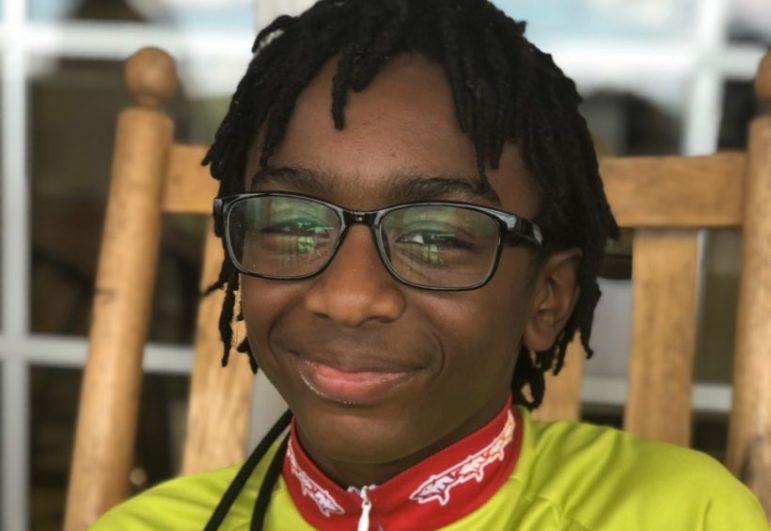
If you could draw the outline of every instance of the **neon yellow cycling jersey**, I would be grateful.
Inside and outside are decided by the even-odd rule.
[[[694,451],[658,442],[643,441],[621,431],[587,424],[563,421],[547,423],[532,420],[526,410],[516,409],[521,444],[514,467],[483,503],[471,512],[441,527],[445,530],[602,531],[766,531],[769,527],[764,513],[754,495],[713,458]],[[98,531],[133,531],[155,529],[202,530],[239,467],[228,468],[168,481],[112,509],[92,528]],[[286,466],[273,491],[266,517],[266,529],[298,531],[316,529],[302,515],[292,496]],[[276,442],[256,468],[219,529],[230,531],[249,529],[255,498],[270,461],[278,447]],[[384,529],[435,529],[427,518],[413,518],[409,521],[396,521]],[[356,525],[342,527],[331,520],[328,529],[357,529]],[[443,511],[441,504],[436,504],[435,511]],[[379,529],[374,518],[371,529]]]

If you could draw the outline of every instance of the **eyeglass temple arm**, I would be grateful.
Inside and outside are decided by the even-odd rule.
[[[537,247],[542,247],[544,238],[542,231],[538,225],[528,220],[517,217],[510,221],[514,223],[509,223],[506,232],[506,240],[507,244],[512,245],[516,244],[518,240],[525,240]]]
[[[215,198],[213,202],[213,212],[212,212],[214,223],[214,232],[216,236],[222,238],[223,236],[223,228],[224,222],[223,218],[224,202],[222,198]]]

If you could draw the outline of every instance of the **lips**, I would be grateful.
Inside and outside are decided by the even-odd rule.
[[[340,360],[311,360],[301,356],[291,355],[293,361],[302,380],[309,390],[321,398],[345,405],[372,405],[386,398],[398,388],[411,380],[420,372],[421,368],[400,366],[375,360],[360,359],[347,362]]]

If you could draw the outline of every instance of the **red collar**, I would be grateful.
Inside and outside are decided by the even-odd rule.
[[[345,490],[324,475],[313,463],[298,443],[294,421],[291,427],[291,434],[282,473],[293,502],[307,522],[320,530],[383,530],[414,529],[415,523],[420,522],[421,528],[434,529],[448,525],[477,509],[493,495],[510,475],[518,458],[522,436],[520,414],[508,402],[498,415],[486,425],[463,439],[416,464],[380,485],[369,487],[362,493],[353,488]],[[365,507],[365,498],[371,503],[368,511]]]

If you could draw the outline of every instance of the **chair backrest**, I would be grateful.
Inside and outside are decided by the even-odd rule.
[[[635,229],[633,249],[633,323],[625,428],[638,435],[688,446],[697,295],[698,231],[707,228],[740,227],[744,235],[727,466],[756,492],[771,513],[771,266],[771,216],[766,215],[771,199],[771,116],[763,116],[752,122],[748,152],[722,153],[704,157],[607,158],[601,161],[601,171],[612,208],[621,226]],[[210,213],[216,183],[200,164],[206,148],[174,144],[172,123],[159,107],[176,90],[175,62],[159,49],[143,49],[126,62],[126,81],[136,104],[118,117],[111,186],[97,278],[87,365],[84,376],[68,496],[65,530],[86,529],[101,513],[126,497],[136,428],[142,354],[146,338],[157,258],[162,213]],[[182,474],[224,466],[243,460],[253,377],[245,360],[236,360],[224,369],[219,368],[220,345],[217,324],[222,295],[218,292],[200,301]],[[563,374],[548,378],[546,401],[536,414],[544,418],[579,418],[582,357],[575,342],[569,350]],[[215,281],[223,254],[210,226],[205,245],[202,287]],[[771,104],[771,53],[763,61],[755,84],[761,101]]]

